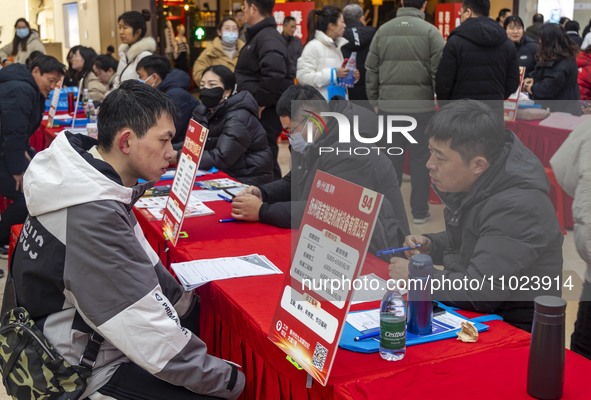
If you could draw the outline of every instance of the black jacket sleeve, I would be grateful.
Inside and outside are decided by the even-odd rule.
[[[222,133],[218,138],[214,148],[204,151],[201,159],[200,168],[204,169],[208,169],[214,166],[223,170],[230,169],[247,151],[251,145],[251,136],[248,131],[248,121],[241,118],[255,118],[248,113],[244,112],[225,117],[223,123],[223,129]]]
[[[1,120],[2,144],[4,155],[9,172],[13,175],[20,175],[25,171],[28,165],[28,161],[25,154],[29,147],[28,143],[29,137],[29,121],[34,118],[32,114],[40,111],[34,108],[36,94],[33,88],[24,85],[18,86],[15,85],[10,87],[3,95]]]
[[[272,106],[281,95],[287,73],[286,58],[286,49],[285,44],[281,38],[277,37],[272,40],[261,40],[259,49],[258,49],[261,78],[259,88],[255,94],[255,98],[259,106]],[[264,35],[264,32],[259,33]]]
[[[550,100],[555,99],[557,94],[562,90],[567,80],[567,71],[555,64],[551,67],[544,67],[537,71],[534,77],[534,84],[532,87],[533,98],[540,100]]]
[[[510,40],[506,40],[506,46],[510,61],[507,68],[504,98],[508,98],[512,94],[517,91],[520,81],[520,74],[517,53],[515,46]]]
[[[443,52],[436,75],[436,92],[438,100],[448,100],[451,98],[454,85],[457,68],[456,45],[453,37],[448,39],[448,40],[443,50]]]

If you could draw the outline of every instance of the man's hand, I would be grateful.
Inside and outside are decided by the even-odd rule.
[[[420,235],[408,235],[405,239],[404,244],[405,248],[407,246],[413,248],[413,250],[406,250],[405,255],[409,258],[416,254],[430,254],[431,250],[431,240],[427,237]],[[420,248],[416,249],[417,244],[420,244],[422,246]]]
[[[23,188],[23,174],[19,174],[21,175],[13,175],[13,177],[16,182],[16,191],[18,192],[22,192]]]
[[[266,106],[260,106],[258,107],[259,113],[259,119],[261,119],[263,111],[264,111],[265,107]]]
[[[532,78],[525,78],[523,84],[523,88],[527,93],[532,94],[532,87],[534,83],[534,79]]]
[[[262,194],[259,188],[255,186],[249,186],[243,190],[236,195],[236,197],[237,197],[245,195],[253,195],[262,200]]]
[[[245,195],[238,196],[233,199],[232,206],[232,211],[231,216],[236,219],[240,220],[251,221],[259,221],[259,211],[262,205],[262,200],[256,196],[252,194],[243,194]]]
[[[343,78],[347,77],[348,73],[349,73],[349,69],[345,67],[341,67],[337,68],[337,74],[336,72],[337,77],[342,79]]]
[[[408,277],[408,270],[409,260],[403,258],[397,257],[392,257],[390,260],[389,271],[389,275],[391,279],[398,280],[403,279],[401,280],[406,280]]]

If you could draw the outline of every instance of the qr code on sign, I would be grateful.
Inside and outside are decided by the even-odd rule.
[[[312,364],[320,371],[322,371],[328,354],[328,349],[326,348],[321,344],[317,342],[316,345],[312,358]]]

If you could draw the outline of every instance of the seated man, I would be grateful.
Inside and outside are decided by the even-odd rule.
[[[60,134],[48,149],[38,154],[32,161],[24,177],[24,191],[29,213],[13,257],[12,272],[19,306],[26,308],[49,340],[68,362],[76,366],[93,330],[105,337],[83,396],[122,399],[202,399],[206,396],[235,399],[243,390],[245,378],[234,366],[208,354],[204,343],[179,323],[179,319],[191,313],[194,303],[192,293],[184,291],[162,264],[147,242],[131,210],[134,203],[152,183],[137,184],[138,179],[157,180],[175,155],[170,141],[174,135],[173,117],[178,111],[165,95],[134,80],[125,82],[105,98],[98,116],[98,142],[82,135]]]
[[[201,103],[189,92],[190,84],[190,76],[185,72],[178,69],[171,69],[169,60],[163,56],[159,55],[153,55],[143,58],[138,64],[136,70],[140,79],[146,84],[163,92],[168,96],[179,110],[179,115],[175,122],[176,133],[172,141],[176,148],[181,149],[185,138],[186,131],[194,109]]]
[[[370,133],[374,134],[378,129],[376,115],[364,108],[345,101],[333,101],[328,105],[322,95],[313,87],[306,85],[295,85],[288,88],[279,100],[276,108],[284,130],[288,132],[292,151],[292,170],[281,179],[259,186],[251,186],[234,199],[232,206],[232,217],[242,220],[258,221],[282,227],[298,228],[302,217],[316,171],[320,170],[383,194],[384,199],[370,247],[372,251],[377,249],[400,245],[409,230],[405,209],[394,169],[388,158],[383,154],[361,155],[350,155],[345,152],[320,152],[320,148],[349,148],[356,143],[339,144],[338,124],[334,118],[327,118],[327,131],[325,135],[315,127],[313,143],[308,143],[302,136],[307,120],[304,113],[312,109],[315,112],[328,111],[337,112],[348,117],[349,121],[353,121],[353,115],[359,115],[359,134]]]
[[[434,234],[407,236],[405,246],[415,247],[420,244],[420,249],[408,251],[407,256],[418,252],[432,255],[435,264],[443,265],[443,270],[434,272],[431,283],[442,286],[440,291],[435,285],[435,299],[469,310],[485,313],[496,313],[512,325],[530,331],[533,315],[533,298],[541,294],[560,295],[561,291],[555,279],[562,276],[562,247],[563,239],[549,195],[549,184],[541,163],[511,132],[505,130],[501,122],[492,117],[492,109],[480,102],[472,100],[460,100],[447,105],[431,119],[427,127],[431,155],[427,164],[433,184],[446,207],[445,212],[446,231]],[[391,258],[390,275],[393,279],[406,278],[408,274],[408,260],[401,258]],[[550,289],[539,287],[549,279],[554,279]],[[455,284],[450,289],[449,281]],[[441,285],[447,279],[448,285]]]

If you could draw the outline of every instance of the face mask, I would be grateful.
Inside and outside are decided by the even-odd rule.
[[[225,31],[223,32],[222,33],[222,41],[225,43],[230,44],[234,44],[237,42],[239,34],[237,33],[239,32],[231,32]]]
[[[216,87],[210,89],[204,88],[200,90],[200,98],[202,103],[208,108],[212,108],[220,103],[224,95],[224,89],[220,87]]]
[[[292,150],[298,153],[303,154],[304,152],[311,144],[304,139],[302,133],[300,132],[291,133],[288,137],[289,142],[291,146]]]
[[[19,38],[23,39],[29,36],[30,30],[27,28],[20,28],[16,29],[16,34]]]

